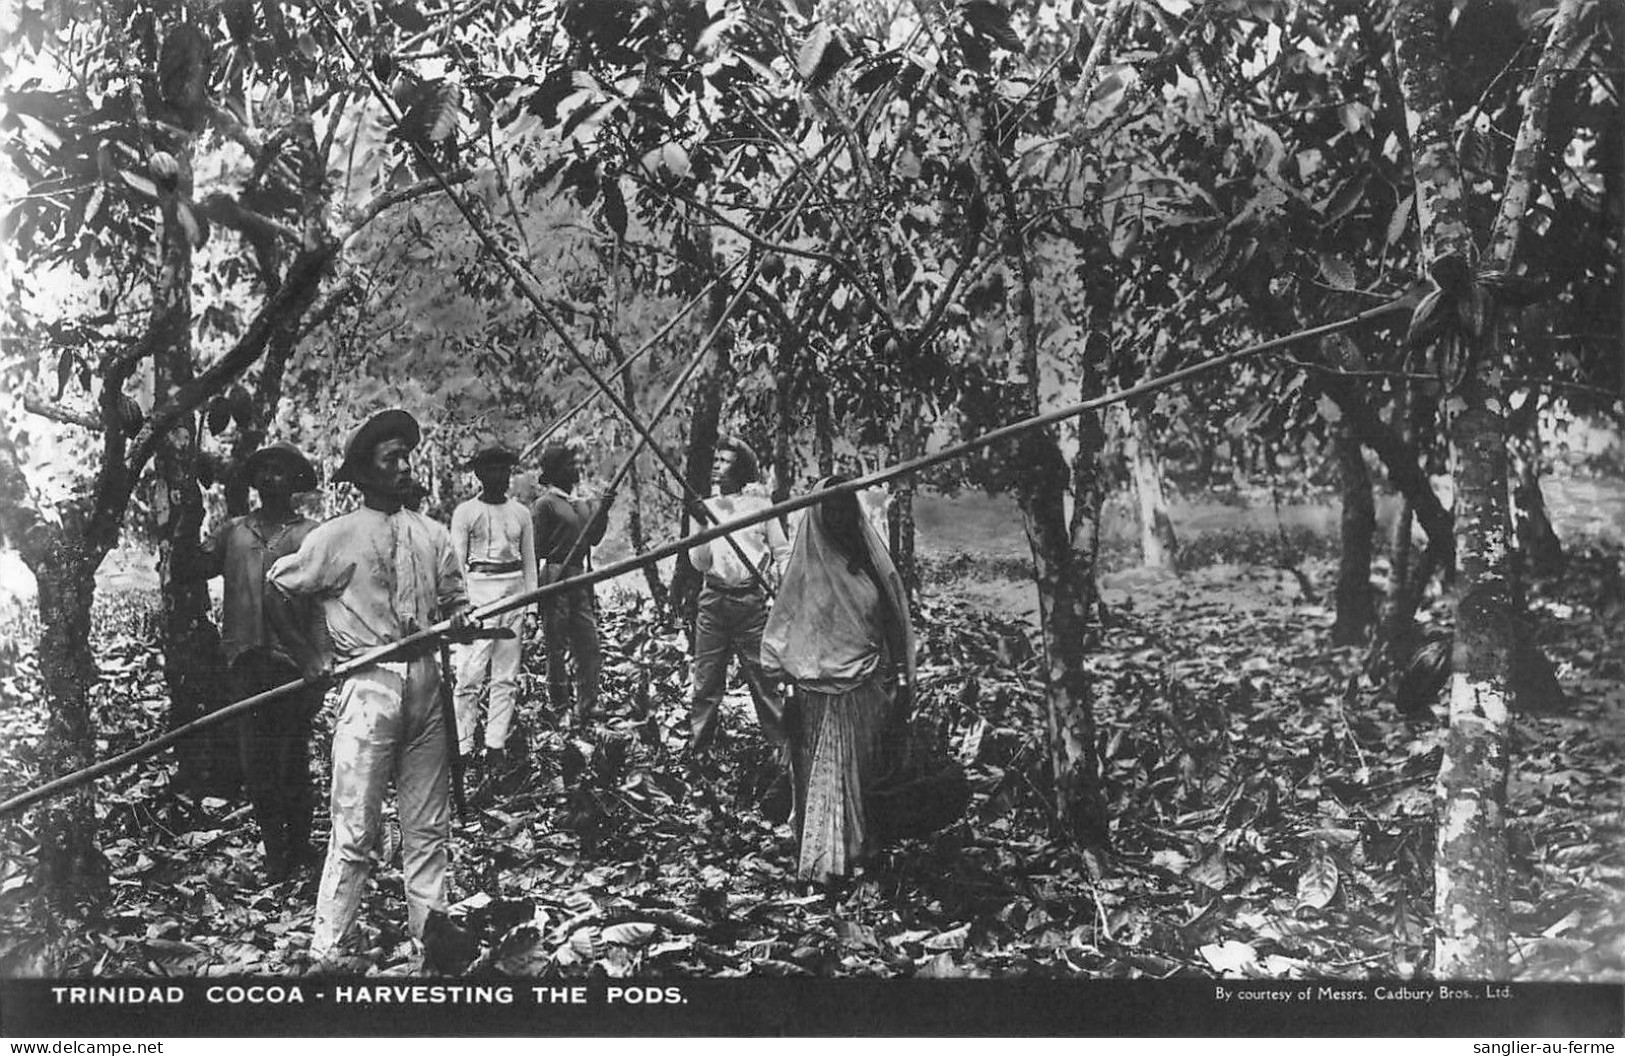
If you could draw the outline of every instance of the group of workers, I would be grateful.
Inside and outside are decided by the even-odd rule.
[[[333,481],[351,483],[362,496],[358,508],[319,524],[296,512],[293,496],[318,486],[317,469],[295,446],[277,442],[255,452],[244,468],[260,504],[221,526],[203,546],[209,573],[225,581],[222,636],[235,699],[306,677],[307,688],[250,712],[237,726],[245,788],[261,831],[267,880],[278,882],[322,860],[309,958],[314,971],[336,970],[382,836],[385,793],[394,785],[410,931],[421,942],[424,972],[455,973],[471,954],[468,938],[447,916],[453,749],[489,777],[512,773],[530,762],[510,749],[524,631],[524,606],[474,622],[469,613],[582,573],[604,532],[614,496],[579,498],[580,464],[572,447],[555,444],[541,453],[541,495],[528,507],[508,495],[517,455],[492,446],[469,462],[481,491],[456,507],[449,528],[416,509],[423,496],[410,467],[422,430],[410,413],[395,408],[373,415],[352,435]],[[908,714],[914,646],[906,594],[885,546],[848,490],[804,511],[790,537],[776,517],[689,549],[688,559],[704,576],[694,628],[689,753],[703,760],[716,739],[729,662],[737,656],[764,735],[787,755],[795,797],[799,876],[816,881],[851,874],[875,848],[863,792],[885,764],[886,746]],[[559,721],[590,722],[597,708],[601,650],[591,585],[555,591],[539,602],[551,710]],[[453,706],[442,701],[442,653],[435,643],[352,672],[339,685],[333,724],[330,837],[324,858],[310,844],[312,807],[308,743],[327,671],[442,622],[456,646]],[[748,445],[726,437],[718,445],[708,509],[720,522],[763,511],[769,500],[755,488],[756,460]],[[484,698],[483,757],[476,742]]]

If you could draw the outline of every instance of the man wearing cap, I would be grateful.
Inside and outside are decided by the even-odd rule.
[[[308,602],[287,602],[264,586],[267,569],[278,559],[295,552],[317,523],[294,510],[293,495],[317,488],[316,469],[296,447],[281,442],[257,450],[245,463],[244,472],[261,503],[253,512],[226,521],[202,544],[202,575],[224,577],[222,639],[233,699],[243,699],[299,678],[308,658],[318,651],[319,616]],[[276,884],[298,867],[316,861],[309,843],[313,805],[308,749],[313,719],[323,700],[321,688],[308,688],[254,710],[235,724],[245,788],[261,831],[266,879]],[[268,605],[292,605],[284,619],[267,616]]]
[[[475,609],[535,588],[537,572],[532,520],[525,506],[507,495],[517,455],[500,447],[488,447],[475,454],[469,465],[481,484],[481,494],[456,506],[451,523],[451,540],[466,579],[470,603]],[[499,773],[507,767],[504,750],[513,716],[522,643],[523,607],[485,621],[488,627],[513,629],[513,639],[481,639],[459,647],[454,698],[460,750],[464,756],[472,755],[481,688],[489,683],[489,700],[484,734],[488,772]]]
[[[450,820],[450,737],[439,700],[440,668],[433,647],[353,673],[341,685],[332,745],[331,836],[319,889],[310,957],[319,968],[333,966],[337,948],[356,917],[374,849],[379,843],[385,790],[394,782],[402,841],[402,866],[411,932],[422,940],[426,971],[455,970],[467,940],[445,917]],[[343,662],[449,618],[459,630],[466,624],[464,580],[447,529],[424,515],[402,507],[411,490],[410,455],[422,436],[414,417],[395,408],[373,416],[353,435],[334,481],[350,481],[362,492],[363,506],[312,529],[297,552],[276,562],[267,581],[286,596],[319,599],[335,661]]]
[[[738,656],[764,736],[775,743],[783,743],[783,703],[761,666],[761,641],[768,614],[768,601],[763,582],[775,576],[789,558],[790,547],[782,527],[776,517],[688,549],[689,562],[704,576],[696,614],[692,665],[691,752],[700,756],[709,749],[718,731],[720,706],[731,657]],[[771,501],[757,490],[744,490],[757,479],[757,460],[751,448],[738,438],[724,437],[718,441],[712,469],[713,496],[704,502],[719,523],[767,509]]]
[[[606,530],[608,511],[615,497],[612,492],[595,501],[573,499],[571,492],[580,484],[581,473],[577,453],[566,444],[556,443],[545,447],[540,457],[539,481],[543,490],[531,507],[536,555],[540,563],[539,580],[543,585],[581,574],[588,566],[591,547],[600,542]],[[566,656],[573,657],[575,668],[575,714],[584,721],[595,709],[602,663],[592,587],[575,588],[544,599],[540,603],[546,652],[549,699],[560,718],[569,712],[570,683],[566,672]]]

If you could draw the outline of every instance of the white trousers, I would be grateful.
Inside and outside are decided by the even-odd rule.
[[[449,743],[438,699],[439,667],[435,657],[425,657],[406,663],[387,663],[353,675],[343,683],[334,730],[331,799],[332,832],[319,888],[311,952],[316,959],[333,952],[355,920],[382,825],[382,806],[388,786],[394,780],[402,841],[402,866],[411,933],[420,937],[429,911],[446,907],[446,879],[450,833]]]
[[[516,633],[513,639],[482,639],[456,647],[454,661],[456,668],[455,704],[460,752],[466,756],[473,750],[479,698],[482,689],[489,683],[489,703],[486,716],[485,743],[488,748],[501,749],[505,743],[513,720],[523,641],[522,632],[524,608],[484,621],[485,626],[510,628]],[[525,583],[520,572],[494,575],[475,572],[469,574],[466,581],[471,607],[477,608],[522,592]]]

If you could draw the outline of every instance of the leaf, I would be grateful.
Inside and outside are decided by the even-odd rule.
[[[458,84],[443,79],[424,82],[420,87],[412,105],[401,118],[401,134],[406,138],[424,144],[438,143],[454,134],[461,115],[462,90]]]
[[[1251,945],[1235,940],[1230,940],[1220,944],[1215,943],[1201,946],[1197,951],[1215,970],[1230,974],[1242,974],[1245,969],[1257,965],[1257,953]]]
[[[941,979],[951,979],[964,978],[967,973],[953,959],[952,955],[947,951],[939,953],[924,964],[915,973],[916,978]]]
[[[989,0],[971,0],[960,8],[967,22],[975,32],[990,39],[1000,47],[1020,55],[1024,50],[1023,41],[1010,24],[1010,15],[1008,11]]]
[[[120,169],[117,174],[129,186],[140,194],[155,201],[159,198],[159,191],[155,183],[145,176],[128,170]]]
[[[868,96],[895,78],[898,72],[900,61],[894,58],[888,58],[873,63],[856,78],[853,88],[861,95]]]
[[[390,2],[386,0],[383,5],[386,15],[400,27],[410,33],[420,33],[428,29],[432,23],[418,9],[414,4],[407,2]]]
[[[659,929],[656,925],[647,922],[635,921],[612,925],[603,929],[601,935],[604,943],[633,947],[643,946],[651,942],[657,934]]]
[[[579,929],[572,934],[568,941],[568,948],[582,957],[595,960],[603,956],[605,949],[603,935],[599,928],[591,926]]]
[[[1323,252],[1319,256],[1320,272],[1336,289],[1351,290],[1355,288],[1356,278],[1353,267],[1340,257],[1333,254]]]
[[[1323,392],[1317,399],[1317,410],[1321,419],[1328,423],[1336,423],[1340,421],[1343,415],[1339,405]]]
[[[925,940],[922,945],[926,950],[955,950],[964,948],[968,939],[970,924],[968,922],[960,926],[937,934]]]
[[[850,60],[851,55],[842,40],[827,23],[819,22],[813,28],[797,53],[796,65],[798,72],[811,89],[821,88],[836,72]]]
[[[1420,347],[1431,342],[1442,328],[1447,317],[1442,309],[1444,302],[1444,290],[1436,288],[1428,292],[1417,305],[1408,324],[1405,342],[1409,347]]]
[[[1351,213],[1364,199],[1369,173],[1361,172],[1341,185],[1321,207],[1324,217],[1325,223],[1330,224]]]
[[[1388,225],[1386,235],[1386,245],[1393,246],[1403,235],[1408,226],[1413,209],[1415,196],[1414,192],[1405,197],[1396,207],[1395,211]]]
[[[836,920],[835,925],[835,937],[841,940],[841,945],[857,949],[870,950],[880,948],[880,943],[875,937],[875,929],[852,920]]]
[[[71,350],[63,349],[59,354],[57,365],[57,390],[53,398],[56,402],[61,400],[73,372],[75,357]]]
[[[1298,883],[1298,906],[1322,909],[1328,905],[1336,894],[1339,882],[1339,873],[1334,860],[1328,855],[1323,854],[1314,859],[1306,870],[1300,875]]]

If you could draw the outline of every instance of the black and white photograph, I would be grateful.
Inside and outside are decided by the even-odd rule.
[[[0,29],[0,1036],[133,1038],[490,1035],[1620,1038],[1625,1024],[1625,11],[1619,0],[11,0]]]

